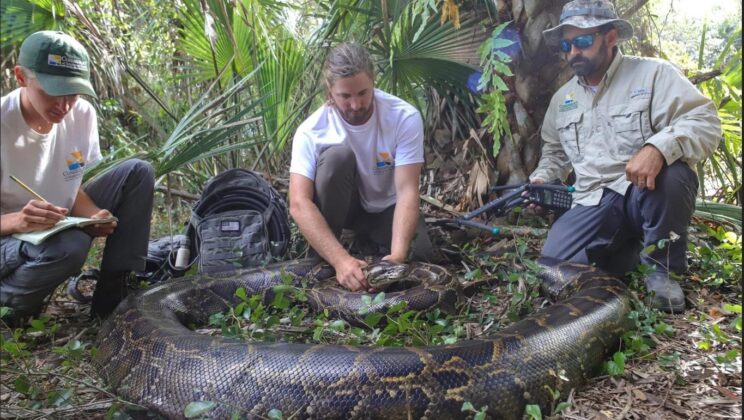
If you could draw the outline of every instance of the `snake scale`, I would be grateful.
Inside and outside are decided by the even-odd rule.
[[[319,271],[307,260],[273,265],[227,277],[194,277],[168,282],[128,297],[106,321],[99,332],[94,363],[100,375],[117,394],[168,418],[184,418],[184,408],[192,401],[211,401],[217,403],[208,415],[215,418],[228,418],[236,412],[243,418],[266,418],[270,409],[280,409],[285,417],[322,419],[335,418],[417,418],[440,419],[466,417],[461,408],[466,401],[479,408],[487,405],[490,418],[521,418],[526,404],[537,404],[548,411],[555,391],[564,396],[593,374],[618,343],[623,331],[628,328],[629,299],[623,282],[591,267],[543,259],[539,262],[546,267],[542,276],[544,289],[559,299],[556,303],[482,340],[463,341],[454,345],[414,348],[276,343],[247,343],[234,339],[197,334],[185,325],[204,324],[209,315],[236,304],[235,289],[243,286],[248,293],[262,293],[281,283],[282,276],[319,279],[332,275],[332,270]],[[327,298],[317,305],[334,305],[335,298]],[[436,292],[435,300],[447,300],[452,297]],[[437,266],[419,265],[426,272]],[[419,299],[402,291],[404,298]]]

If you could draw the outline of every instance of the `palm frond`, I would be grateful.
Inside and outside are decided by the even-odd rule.
[[[708,220],[721,223],[725,223],[735,228],[736,232],[742,233],[742,208],[737,206],[709,201],[699,200],[696,203],[696,209],[694,215],[697,217]]]
[[[479,69],[478,48],[488,35],[474,19],[467,19],[461,22],[461,28],[457,30],[451,22],[440,24],[438,16],[431,14],[423,13],[415,7],[417,3],[411,3],[403,10],[393,24],[389,39],[382,34],[372,41],[371,51],[376,55],[384,57],[378,82],[378,86],[411,102],[428,115],[427,105],[431,96],[428,91],[433,90],[440,103],[437,107],[451,110],[452,120],[449,124],[453,132],[465,137],[470,128],[479,125],[479,119],[475,111],[478,107],[479,101],[467,88],[468,78]]]
[[[0,36],[0,48],[5,49],[12,45],[18,44],[32,33],[42,30],[62,29],[65,9],[61,0],[3,0],[0,4],[0,25],[2,29]]]
[[[182,166],[224,153],[241,149],[263,143],[266,139],[261,136],[261,130],[256,129],[255,125],[261,118],[265,98],[254,99],[241,97],[257,76],[258,69],[239,80],[220,94],[212,97],[219,75],[213,83],[182,118],[161,148],[151,157],[155,164],[157,174],[162,175],[175,170]],[[225,68],[232,64],[228,62]]]

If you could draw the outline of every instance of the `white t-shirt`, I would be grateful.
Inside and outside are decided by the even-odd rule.
[[[312,180],[315,179],[317,162],[320,154],[330,146],[347,143],[356,155],[358,181],[361,204],[367,212],[378,213],[394,204],[396,200],[394,181],[394,166],[424,163],[423,140],[423,123],[420,113],[412,106],[403,100],[375,88],[373,114],[365,124],[357,126],[349,125],[332,105],[325,105],[316,111],[300,125],[294,136],[290,172],[302,175]]]
[[[74,106],[60,123],[54,125],[49,134],[40,134],[29,127],[23,118],[20,106],[20,87],[2,98],[0,105],[0,212],[4,214],[19,211],[34,197],[8,177],[12,174],[50,202],[58,206],[71,209],[81,184],[85,165],[91,165],[101,159],[95,108],[83,98],[78,99]]]

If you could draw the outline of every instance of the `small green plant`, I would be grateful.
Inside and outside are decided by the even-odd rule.
[[[195,401],[190,403],[185,407],[184,412],[184,416],[187,418],[194,418],[201,417],[205,415],[210,411],[216,407],[216,403],[209,401]]]
[[[694,264],[700,267],[694,271],[700,273],[700,280],[704,283],[714,286],[731,285],[739,283],[742,278],[742,240],[741,235],[718,226],[715,229],[702,225],[709,238],[697,246],[691,243],[688,248],[693,258]]]
[[[326,309],[319,313],[312,313],[307,304],[306,287],[294,287],[295,278],[287,276],[280,285],[273,287],[271,300],[268,304],[261,295],[248,295],[245,289],[239,288],[235,293],[238,303],[224,312],[212,314],[208,321],[209,326],[219,328],[223,336],[238,337],[251,341],[273,341],[280,335],[287,341],[360,345],[399,346],[416,346],[453,344],[465,336],[464,318],[445,314],[438,309],[415,311],[407,309],[407,304],[404,300],[380,312],[371,311],[385,300],[385,293],[381,292],[373,296],[363,295],[359,315],[363,316],[364,325],[354,326],[341,319],[331,319],[331,313]]]
[[[659,319],[663,315],[657,310],[647,306],[639,301],[635,300],[634,309],[629,312],[628,317],[633,321],[635,328],[626,332],[623,336],[623,342],[626,349],[622,352],[627,356],[636,356],[643,357],[649,354],[656,345],[654,341],[651,337],[655,334],[672,336],[675,332],[672,327]]]
[[[542,414],[541,409],[539,405],[531,404],[530,404],[525,407],[525,414],[529,420],[542,420]]]
[[[614,353],[612,359],[603,363],[603,371],[612,376],[619,376],[624,375],[625,371],[625,366],[626,356],[624,352],[619,351]]]
[[[84,343],[77,339],[72,339],[63,346],[57,347],[53,347],[52,351],[57,354],[61,355],[64,359],[62,363],[65,370],[68,370],[74,367],[83,360],[87,354],[86,349],[89,345]]]
[[[473,413],[473,420],[482,420],[486,419],[488,406],[483,406],[479,409],[475,408],[472,403],[468,402],[464,402],[460,410],[463,412]]]
[[[512,70],[507,65],[512,61],[511,57],[501,50],[512,45],[514,41],[502,38],[501,34],[510,22],[504,22],[496,27],[489,38],[485,40],[479,49],[480,60],[483,71],[478,86],[478,90],[490,90],[482,96],[481,104],[477,111],[486,115],[482,124],[489,129],[494,139],[493,156],[498,155],[500,148],[500,138],[504,136],[510,139],[511,133],[505,99],[503,92],[510,90],[502,78],[513,76]]]
[[[566,372],[563,370],[556,372],[552,369],[549,369],[550,376],[554,377],[556,385],[554,388],[547,384],[544,385],[551,397],[551,415],[555,416],[570,406],[570,403],[561,400],[561,388],[563,388],[566,383],[570,382],[569,378],[566,376]],[[534,413],[541,416],[540,406],[532,405]],[[528,411],[526,407],[526,413],[530,413]]]
[[[664,238],[660,239],[654,244],[646,246],[641,252],[641,254],[652,260],[659,268],[669,266],[670,250],[667,246],[669,242],[675,242],[680,239],[680,235],[671,230],[669,233],[669,238]],[[664,260],[655,259],[652,255],[656,250],[667,250]],[[654,271],[656,269],[652,266],[651,269],[643,273],[644,275]],[[670,276],[674,276],[674,274],[670,272]]]
[[[510,321],[515,322],[522,318],[524,314],[534,312],[535,308],[535,303],[540,294],[539,288],[541,281],[538,276],[542,270],[534,261],[521,257],[526,250],[526,244],[522,241],[517,241],[517,249],[519,258],[526,268],[523,272],[505,271],[499,272],[499,276],[507,285],[507,292],[511,297],[509,308],[507,312],[507,316]],[[521,245],[525,247],[520,250]]]
[[[30,401],[34,401],[38,400],[43,393],[35,381],[31,381],[27,375],[20,375],[15,378],[13,383],[13,387],[15,391],[27,397]]]
[[[724,304],[723,307],[724,310],[738,315],[731,323],[731,327],[737,330],[738,332],[742,331],[742,304]]]
[[[671,337],[675,335],[675,329],[663,320],[664,315],[660,311],[646,305],[632,294],[631,299],[632,310],[627,315],[632,322],[634,327],[623,334],[623,350],[615,352],[610,359],[604,362],[602,368],[603,372],[611,376],[621,376],[625,374],[626,362],[632,358],[646,358],[653,354],[656,344],[652,336],[666,336]],[[635,272],[631,273],[631,283],[635,289],[641,278],[653,271],[653,267],[641,264]],[[661,361],[663,366],[673,366],[673,355],[657,354],[656,358]]]

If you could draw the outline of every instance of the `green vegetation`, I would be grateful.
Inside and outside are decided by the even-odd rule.
[[[273,300],[262,304],[260,296],[248,296],[242,287],[235,292],[240,302],[226,312],[211,315],[208,326],[199,327],[199,332],[256,341],[282,340],[292,342],[327,343],[357,345],[417,346],[450,344],[465,339],[484,337],[543,305],[545,300],[537,297],[538,286],[530,256],[535,257],[540,239],[514,238],[515,251],[498,256],[474,253],[481,247],[476,244],[470,257],[463,259],[463,265],[477,268],[460,268],[456,274],[464,281],[495,280],[466,301],[459,314],[446,316],[438,310],[419,312],[406,310],[405,303],[392,307],[384,314],[365,314],[365,325],[356,326],[330,316],[328,312],[312,313],[306,305],[305,285],[293,286],[288,276],[274,291]],[[76,411],[102,400],[101,409],[111,415],[138,408],[109,393],[91,369],[89,361],[95,349],[92,345],[96,328],[84,325],[62,325],[63,318],[54,319],[44,315],[24,328],[6,329],[2,339],[2,369],[5,376],[12,379],[7,388],[20,399],[13,402],[31,413]],[[605,363],[604,373],[616,377],[627,377],[629,367],[650,363],[682,376],[684,355],[668,347],[669,341],[682,340],[676,326],[683,322],[696,351],[705,355],[721,371],[733,372],[739,369],[741,358],[741,305],[734,300],[716,307],[716,311],[689,310],[685,315],[672,318],[646,306],[643,299],[643,289],[631,281],[634,307],[629,316],[636,326],[624,335],[622,348]],[[741,252],[741,238],[728,232],[720,242],[710,231],[710,254],[692,257],[694,266],[705,264],[721,268],[694,271],[711,275],[692,281],[702,291],[723,293],[734,284],[719,280],[714,274],[725,266],[740,279],[741,262],[726,260],[728,255]],[[186,408],[184,415],[191,418],[207,415],[215,403],[208,401],[195,401]],[[551,417],[572,407],[556,392]],[[462,409],[477,418],[484,418],[485,408],[464,404]],[[368,307],[384,298],[383,292],[373,296],[364,296]],[[543,418],[538,406],[531,406],[526,413],[531,418]],[[92,392],[102,396],[97,402],[89,400]],[[642,268],[631,277],[639,279],[647,268]],[[53,382],[37,381],[37,377],[56,378]],[[3,307],[0,313],[4,319],[9,310]],[[272,418],[284,418],[277,411]],[[701,301],[701,308],[710,305]]]
[[[81,40],[92,55],[101,141],[107,160],[86,175],[91,176],[132,155],[144,157],[156,166],[159,186],[197,193],[207,178],[231,166],[262,170],[280,180],[286,177],[288,148],[296,126],[325,99],[321,67],[329,46],[344,39],[367,44],[376,59],[379,87],[403,97],[421,109],[426,125],[426,144],[437,200],[462,209],[479,197],[463,195],[473,161],[480,161],[503,182],[524,144],[517,142],[535,133],[515,120],[517,81],[538,79],[542,91],[557,76],[534,58],[548,54],[523,51],[515,58],[503,51],[515,46],[503,35],[509,28],[526,28],[526,12],[513,16],[513,1],[337,0],[325,2],[266,0],[103,1],[3,0],[0,4],[0,41],[3,95],[15,87],[10,70],[22,38],[39,29],[61,29]],[[631,17],[638,36],[625,47],[627,53],[667,58],[680,65],[691,80],[717,105],[725,134],[716,154],[698,166],[702,193],[689,244],[690,274],[682,281],[692,305],[684,315],[668,316],[646,306],[640,279],[646,266],[631,275],[634,328],[625,334],[621,348],[606,361],[602,377],[589,388],[612,391],[616,381],[632,383],[658,367],[679,386],[691,386],[689,394],[717,399],[737,397],[741,413],[741,205],[744,198],[741,186],[741,6],[733,13],[708,14],[707,21],[683,15],[663,1],[615,1],[621,12],[642,4]],[[455,241],[458,260],[451,268],[464,283],[479,283],[478,290],[455,316],[436,311],[414,312],[400,305],[383,314],[366,314],[365,326],[355,326],[307,308],[304,289],[285,284],[268,305],[238,289],[240,303],[225,313],[213,314],[204,332],[248,339],[401,346],[439,345],[485,336],[544,306],[533,262],[541,245],[541,237],[516,233],[506,238]],[[130,418],[124,411],[142,409],[108,391],[89,364],[98,325],[90,322],[82,308],[58,293],[46,314],[17,329],[4,325],[10,308],[0,308],[2,404],[10,415],[24,417],[87,417]],[[189,205],[158,193],[152,231],[160,235],[176,231]],[[578,401],[556,397],[550,414],[530,405],[525,415],[536,419],[574,411],[590,417]],[[184,410],[186,418],[208,417],[213,401],[195,401]],[[522,102],[528,114],[540,115],[547,105],[540,91],[525,88],[536,103]],[[463,402],[463,415],[483,420],[486,408]],[[473,93],[466,84],[475,71],[483,72],[476,84],[484,93]],[[446,173],[444,163],[433,165],[441,153],[455,169]],[[101,247],[95,246],[88,263],[95,267]],[[269,419],[291,418],[291,414],[273,410]],[[708,383],[696,369],[717,372]],[[297,241],[289,258],[300,256],[303,244]],[[382,296],[369,296],[369,305]]]

